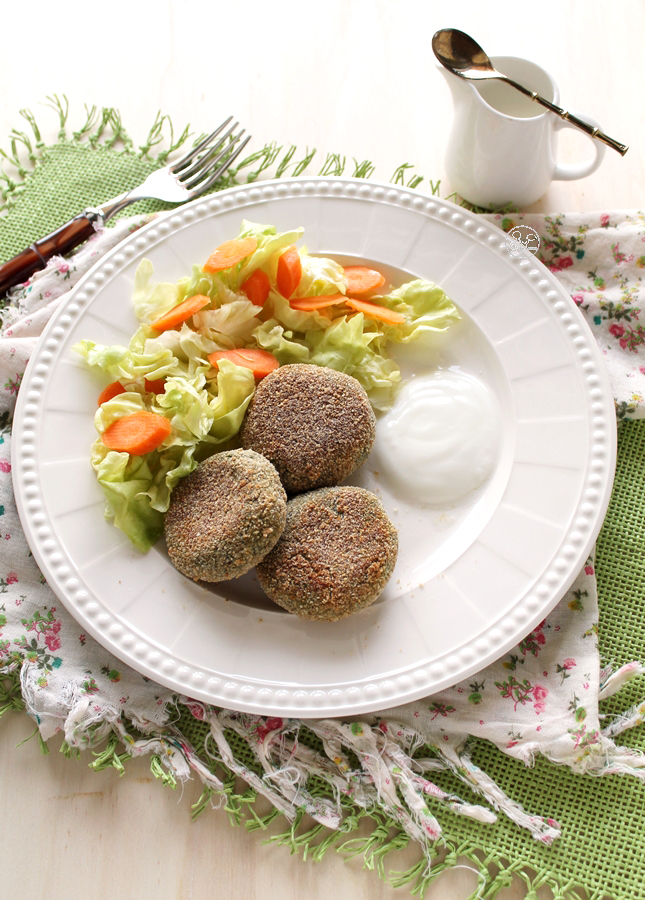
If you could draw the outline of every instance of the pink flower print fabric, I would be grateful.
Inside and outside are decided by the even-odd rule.
[[[473,677],[426,699],[381,713],[379,719],[399,721],[430,736],[439,748],[448,746],[459,752],[470,735],[477,735],[493,742],[504,752],[529,764],[540,754],[580,771],[596,767],[606,749],[600,728],[597,702],[600,674],[597,658],[597,598],[593,562],[590,558],[573,586],[553,612],[508,653]]]
[[[558,279],[582,312],[603,354],[613,391],[618,419],[638,419],[645,416],[645,240],[645,212],[635,210],[584,214],[563,214],[546,216],[535,214],[499,214],[483,216],[507,232],[519,224],[528,225],[538,233],[540,244],[537,256]]]

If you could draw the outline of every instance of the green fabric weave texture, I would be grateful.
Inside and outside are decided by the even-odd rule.
[[[523,877],[534,891],[547,884],[558,899],[578,898],[577,889],[583,888],[591,900],[634,900],[645,895],[645,837],[643,833],[645,786],[634,778],[582,776],[538,758],[533,769],[503,755],[485,742],[473,742],[472,760],[494,780],[502,790],[527,809],[539,809],[562,824],[563,835],[550,848],[542,845],[502,815],[494,825],[484,825],[447,812],[443,821],[450,858],[464,854],[472,860],[486,860],[500,871],[481,896],[488,898],[510,883],[512,875]],[[597,543],[596,562],[600,603],[600,647],[603,657],[618,666],[642,655],[645,642],[645,561],[642,550],[645,533],[645,422],[626,422],[619,429],[617,473],[609,509]],[[642,697],[642,677],[625,686],[619,699],[611,698],[601,704],[601,710],[608,713],[636,702]],[[203,746],[209,728],[184,712],[179,728],[197,749]],[[622,744],[645,751],[645,725],[626,732]],[[444,789],[458,791],[458,780],[437,772],[435,782]],[[294,831],[292,849],[312,851],[321,838],[317,834],[310,843],[296,844]],[[228,736],[247,765],[254,767],[242,742]],[[398,836],[391,830],[381,845],[383,850]],[[525,867],[532,871],[533,875],[521,874]]]
[[[550,847],[541,845],[502,815],[494,825],[483,825],[447,812],[445,818],[447,866],[456,860],[456,854],[466,854],[475,866],[488,865],[496,875],[477,896],[490,899],[516,874],[523,878],[532,892],[546,884],[560,900],[577,897],[580,888],[593,900],[631,900],[645,895],[645,830],[642,826],[645,786],[634,778],[580,776],[539,759],[531,770],[482,743],[473,744],[473,758],[503,790],[529,810],[540,810],[561,822],[564,835]],[[0,260],[6,260],[89,205],[101,202],[137,184],[165,158],[151,153],[151,145],[134,148],[113,112],[111,120],[103,114],[96,125],[68,138],[62,125],[59,143],[44,148],[36,129],[33,143],[23,134],[5,166],[0,185],[5,204],[0,210]],[[600,603],[600,648],[603,659],[617,666],[643,656],[645,625],[645,422],[627,422],[620,427],[617,475],[610,507],[597,545],[596,565]],[[316,859],[328,845],[340,847],[352,834],[336,836],[316,828],[309,837],[299,841],[297,827],[306,830],[306,822],[292,828],[283,823],[289,834],[282,842]],[[294,161],[280,168],[279,148],[269,145],[243,164],[253,177],[264,168],[271,174],[292,175],[305,169]],[[624,708],[642,695],[643,679],[639,676],[616,697],[602,704],[605,713]],[[207,729],[186,712],[180,721],[181,731],[198,752],[203,748]],[[245,794],[243,804],[232,788],[229,807],[234,819],[259,827],[251,811],[253,794]],[[381,836],[370,844],[371,863],[381,858],[373,854],[397,845],[397,834],[381,821]],[[645,726],[629,730],[619,742],[645,751]],[[131,207],[127,214],[168,208],[149,200]],[[428,879],[419,881],[420,869],[402,880],[419,893]],[[441,787],[457,789],[446,774],[436,778]],[[115,765],[125,758],[112,753],[108,764]],[[14,695],[7,702],[7,709],[18,706]],[[156,140],[159,135],[158,121],[151,132]],[[177,145],[187,140],[185,131]]]
[[[18,193],[6,219],[0,221],[0,257],[4,260],[17,254],[33,241],[51,232],[85,208],[108,200],[122,192],[126,186],[133,186],[143,181],[159,165],[154,161],[113,151],[99,144],[95,150],[88,144],[77,144],[72,141],[64,141],[50,148],[32,174],[27,185]],[[140,201],[132,208],[136,212],[150,212],[169,207],[157,201]]]

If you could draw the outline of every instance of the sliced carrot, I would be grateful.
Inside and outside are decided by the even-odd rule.
[[[196,294],[183,301],[157,320],[149,325],[150,327],[158,331],[163,331],[172,329],[181,324],[210,303],[210,299],[207,295]]]
[[[371,318],[380,320],[388,324],[396,325],[405,322],[404,316],[388,308],[352,297],[348,297],[345,302],[355,310],[362,313]]]
[[[103,432],[102,441],[108,449],[120,452],[126,452],[135,456],[144,455],[158,448],[172,432],[172,427],[168,419],[161,415],[142,410],[117,419]]]
[[[254,305],[263,306],[268,296],[270,289],[270,282],[268,277],[264,271],[260,269],[256,269],[245,281],[241,286],[241,290],[245,293],[247,297]]]
[[[276,277],[276,281],[279,292],[286,298],[290,298],[298,286],[302,275],[302,267],[299,253],[294,244],[283,252],[278,260]]]
[[[246,368],[251,369],[255,377],[259,379],[264,377],[279,366],[278,360],[269,352],[259,348],[251,347],[220,351],[215,351],[208,356],[208,360],[213,366],[217,367],[220,359],[225,358],[237,365]]]
[[[99,406],[116,396],[127,391],[119,381],[115,381],[104,388],[99,395],[98,400],[98,406]]]
[[[343,302],[347,299],[344,294],[339,293],[331,295],[324,295],[303,297],[293,298],[290,302],[290,306],[294,309],[300,311],[311,311],[324,308],[338,303]]]
[[[344,268],[344,273],[348,280],[347,294],[363,294],[382,286],[385,282],[385,277],[379,272],[364,266],[349,266]]]
[[[229,268],[238,263],[255,251],[257,244],[257,239],[253,237],[239,238],[227,241],[221,244],[215,249],[206,262],[203,267],[203,271],[209,273],[215,273]]]
[[[150,380],[151,379],[144,378],[144,384],[146,392],[151,392],[157,395],[161,394],[165,392],[165,383],[166,379],[162,378]]]

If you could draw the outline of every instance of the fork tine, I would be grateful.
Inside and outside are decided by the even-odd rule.
[[[202,139],[194,148],[179,159],[171,166],[171,170],[174,174],[178,174],[184,167],[194,159],[196,155],[210,143],[232,120],[234,116],[229,116],[216,130]]]
[[[238,126],[239,122],[235,122],[219,139],[212,147],[206,149],[202,155],[187,169],[183,168],[177,173],[182,183],[187,184],[190,179],[195,175],[204,171],[205,166],[213,156],[221,150],[227,140]]]
[[[201,194],[214,184],[217,180],[234,162],[251,139],[251,134],[247,135],[240,145],[231,153],[229,152],[234,144],[238,142],[244,133],[242,130],[233,140],[215,159],[211,161],[206,169],[190,181],[186,183],[186,187],[192,191],[198,190]]]
[[[212,174],[210,176],[204,186],[200,185],[200,190],[204,190],[206,186],[210,186],[227,170],[241,153],[251,139],[251,135],[247,135],[240,145],[230,155],[225,158],[219,168]],[[243,131],[242,131],[236,140],[242,137]]]
[[[206,154],[194,165],[186,173],[182,173],[180,179],[183,184],[190,189],[202,180],[205,176],[209,175],[212,171],[229,153],[245,132],[244,128],[236,135],[231,135],[230,129],[226,137],[230,138],[228,144],[222,146],[223,142],[219,141],[217,145],[207,154]]]
[[[206,191],[215,184],[218,180],[230,167],[246,146],[252,137],[248,135],[236,150],[230,156],[225,159],[217,170],[203,183],[198,186],[199,193],[202,193]]]
[[[202,194],[215,184],[215,183],[234,162],[251,139],[250,133],[236,149],[237,150],[225,159],[216,171],[211,174],[204,182],[200,182],[192,191],[193,194]]]

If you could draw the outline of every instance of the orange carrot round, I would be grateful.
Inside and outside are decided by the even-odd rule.
[[[302,275],[302,267],[299,253],[294,244],[283,252],[278,260],[276,277],[276,281],[279,292],[286,298],[290,298],[298,286]]]
[[[303,297],[293,298],[290,302],[290,306],[294,309],[300,311],[311,311],[331,306],[341,302],[345,302],[346,298],[345,294],[338,293],[331,295],[324,295]]]
[[[172,427],[168,419],[161,415],[142,410],[117,419],[102,433],[102,441],[109,450],[128,453],[135,456],[140,456],[151,452],[159,447],[172,431]]]
[[[99,395],[98,400],[98,405],[99,407],[104,403],[116,396],[122,393],[126,392],[126,390],[120,382],[116,381],[106,386]]]
[[[363,313],[367,316],[374,319],[380,320],[388,324],[395,325],[405,322],[405,317],[401,314],[379,305],[355,298],[348,297],[345,302],[355,310]]]
[[[263,270],[257,269],[249,276],[241,286],[241,290],[254,305],[263,306],[268,296],[270,289],[270,282],[268,277]]]
[[[247,347],[221,351],[215,351],[207,357],[212,366],[217,367],[220,359],[225,358],[237,365],[251,370],[257,379],[263,378],[275,369],[279,367],[279,363],[275,356],[268,351],[254,347]]]
[[[379,272],[364,266],[349,266],[344,268],[344,273],[348,280],[347,294],[363,294],[382,286],[385,282],[385,277]]]
[[[168,312],[150,325],[150,327],[158,331],[162,331],[169,330],[176,327],[181,324],[210,303],[210,299],[207,295],[196,294],[186,299],[173,308]]]
[[[150,380],[151,379],[144,378],[144,384],[146,392],[151,392],[157,395],[161,394],[165,392],[165,378],[154,379]]]
[[[257,240],[254,236],[245,238],[239,238],[227,241],[221,244],[215,249],[206,262],[203,267],[203,271],[209,273],[215,273],[229,268],[238,263],[255,251],[257,244]]]

